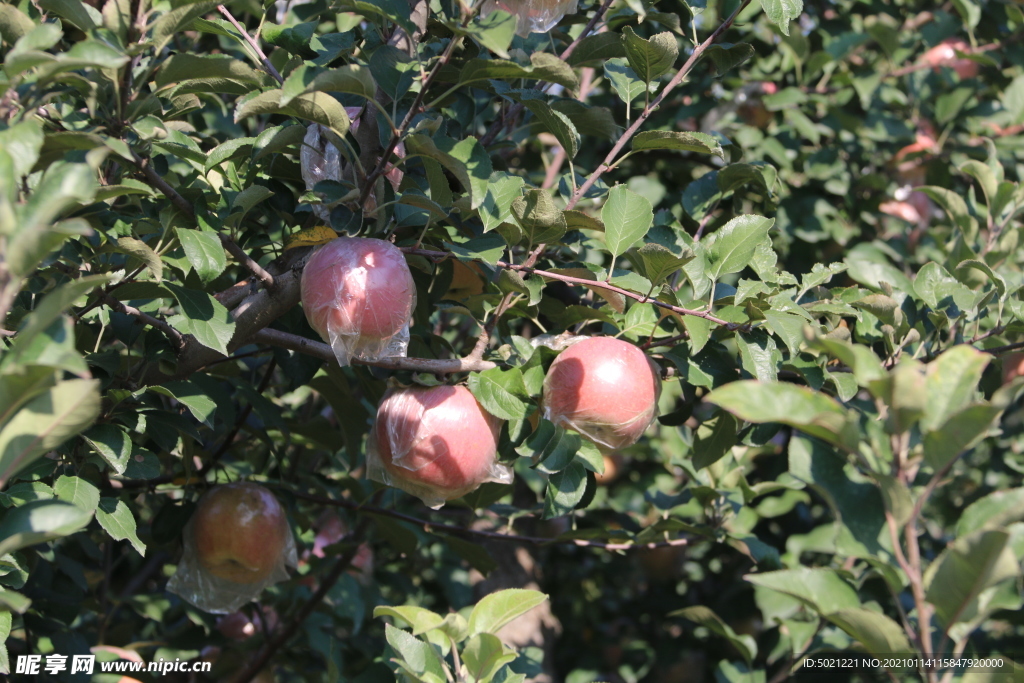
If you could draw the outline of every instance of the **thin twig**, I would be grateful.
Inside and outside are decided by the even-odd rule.
[[[510,121],[514,120],[526,107],[521,103],[517,103],[504,112],[502,116],[492,124],[480,142],[484,147],[489,146],[506,127]],[[573,53],[580,42],[592,32],[615,0],[605,0],[602,5],[590,19],[580,34],[558,57],[564,61]],[[543,81],[536,84],[535,89],[542,89],[548,85]]]
[[[108,306],[116,311],[136,318],[141,322],[157,329],[164,333],[171,342],[175,349],[181,349],[184,344],[184,336],[170,325],[166,322],[143,312],[136,308],[125,304],[118,300],[108,294],[103,294],[100,299]]]
[[[279,83],[283,84],[284,80],[280,74],[270,61],[257,42],[239,23],[224,5],[218,5],[217,8],[241,34],[245,40],[253,49],[260,59],[265,70]]]
[[[132,150],[135,165],[141,171],[152,186],[159,190],[180,210],[191,220],[196,221],[196,213],[194,207],[161,176],[153,169],[148,159],[143,158],[136,152]],[[239,262],[249,270],[269,289],[274,289],[274,277],[253,259],[229,236],[218,233],[218,237],[226,250]]]
[[[634,122],[619,139],[600,165],[592,172],[574,194],[567,204],[566,209],[572,209],[580,201],[606,170],[613,166],[617,156],[627,143],[671,92],[682,82],[705,51],[709,47],[732,25],[739,13],[746,8],[751,0],[743,0],[733,13],[703,42],[695,47],[689,58],[651,103],[647,105]]]
[[[397,357],[372,360],[352,359],[351,363],[395,370],[405,370],[441,374],[449,374],[463,372],[480,372],[498,367],[495,363],[478,359],[465,358],[461,359],[429,359]],[[267,328],[259,331],[250,338],[252,342],[266,344],[304,353],[328,362],[337,362],[333,349],[327,344],[277,330]]]
[[[260,651],[246,669],[235,679],[234,683],[247,683],[260,673],[276,652],[294,636],[303,623],[322,601],[351,564],[358,551],[368,529],[369,519],[365,516],[358,523],[352,532],[346,539],[350,546],[337,560],[311,597],[294,616]]]
[[[688,545],[690,539],[683,538],[647,543],[613,543],[580,539],[563,539],[507,534],[479,529],[475,529],[439,523],[398,512],[392,509],[364,505],[345,499],[331,498],[302,493],[287,489],[291,495],[304,500],[334,507],[338,507],[368,514],[385,516],[407,522],[422,528],[427,532],[482,538],[497,541],[537,545],[564,545],[613,551],[624,551]]]
[[[730,330],[743,329],[744,325],[728,322],[713,315],[708,312],[684,308],[663,302],[646,295],[641,295],[605,282],[574,277],[535,268],[526,264],[514,264],[503,261],[497,261],[493,265],[510,270],[537,275],[549,279],[558,280],[567,283],[611,291],[642,303],[649,303],[682,315],[689,315],[702,318],[720,325]],[[451,255],[446,252],[409,248],[402,248],[403,252],[434,258],[446,258]]]

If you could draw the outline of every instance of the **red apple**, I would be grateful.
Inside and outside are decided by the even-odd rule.
[[[347,365],[351,357],[371,359],[395,355],[404,355],[405,345],[400,335],[409,323],[415,303],[415,284],[402,252],[391,243],[376,239],[342,237],[324,244],[310,259],[303,271],[301,282],[301,298],[308,322],[333,348],[340,364]]]
[[[624,341],[606,337],[594,337],[575,343],[560,354],[552,364],[545,378],[543,400],[546,418],[558,425],[574,429],[599,446],[611,450],[621,449],[636,442],[655,418],[660,390],[660,376],[656,367],[639,348]]]
[[[473,491],[486,481],[511,482],[511,470],[497,462],[497,448],[501,421],[485,411],[465,386],[437,386],[433,387],[412,387],[391,391],[379,405],[374,431],[374,448],[383,472],[374,473],[376,478],[419,497],[427,505],[435,507]]]
[[[1003,384],[1006,384],[1021,376],[1024,376],[1024,352],[1013,352],[1007,354],[1002,357]]]
[[[963,39],[949,38],[926,51],[920,59],[922,63],[928,64],[936,70],[943,66],[951,67],[958,74],[961,79],[975,78],[979,72],[979,64],[969,59],[957,56],[956,52],[967,53],[972,49]]]
[[[285,512],[275,497],[264,487],[248,482],[237,482],[212,488],[201,498],[193,518],[193,531],[197,557],[203,568],[212,575],[240,584],[252,584],[264,581],[282,561],[290,534]]]

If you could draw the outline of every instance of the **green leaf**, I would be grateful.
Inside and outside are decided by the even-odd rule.
[[[978,385],[984,370],[993,357],[966,344],[961,344],[949,349],[941,354],[927,366],[926,385],[928,400],[925,406],[921,426],[925,432],[938,429],[954,414],[974,402],[978,393]]]
[[[444,667],[440,658],[433,646],[404,631],[395,628],[390,625],[385,625],[385,632],[386,640],[400,657],[399,664],[410,673],[418,677],[417,680],[427,683],[445,683]]]
[[[939,264],[933,261],[924,265],[918,272],[913,284],[913,290],[922,301],[935,310],[948,310],[947,316],[951,318],[958,317],[962,312],[969,311],[974,307],[975,295],[972,291],[953,277]]]
[[[132,443],[125,429],[108,423],[96,425],[85,432],[82,436],[92,448],[118,475],[123,474],[127,465],[132,452]]]
[[[389,616],[403,621],[411,626],[413,635],[419,635],[436,628],[444,621],[442,616],[425,608],[408,605],[401,606],[379,606],[375,608],[373,614],[374,618]]]
[[[465,31],[484,47],[503,59],[509,59],[508,49],[515,35],[517,24],[517,20],[515,16],[499,9],[491,12],[485,16],[478,16],[466,27]]]
[[[488,633],[479,633],[471,638],[467,643],[462,653],[462,662],[475,683],[489,683],[501,667],[515,660],[517,656],[514,651],[506,651],[500,639],[495,635]]]
[[[24,405],[0,431],[0,482],[5,482],[45,453],[54,449],[92,423],[100,413],[99,380],[74,379],[59,382]]]
[[[484,232],[488,232],[496,228],[502,223],[509,221],[512,217],[511,205],[515,199],[522,196],[522,192],[525,182],[524,178],[501,172],[492,175],[488,182],[485,195],[479,207],[479,215],[484,227]]]
[[[479,601],[473,609],[468,621],[470,637],[484,632],[494,634],[504,626],[520,616],[533,609],[548,599],[547,595],[538,591],[522,589],[506,589],[486,596]]]
[[[191,381],[174,381],[157,386],[151,386],[147,390],[173,398],[188,408],[196,420],[212,427],[217,405],[211,397],[197,384]]]
[[[791,597],[822,615],[827,615],[841,611],[860,608],[860,601],[855,591],[835,570],[824,568],[802,568],[744,575],[744,578],[751,583],[782,593]]]
[[[711,235],[707,249],[708,266],[707,275],[713,280],[717,280],[723,275],[741,271],[749,264],[756,251],[758,243],[766,239],[775,220],[755,215],[744,215],[735,218]]]
[[[563,470],[550,475],[545,496],[544,519],[550,519],[568,514],[583,501],[586,491],[588,478],[584,466],[578,461],[573,461]]]
[[[530,56],[531,66],[523,66],[511,61],[490,59],[469,59],[460,71],[459,82],[462,86],[469,83],[494,79],[501,80],[531,79],[560,84],[573,91],[578,90],[579,84],[573,69],[567,64],[555,56],[545,52],[535,52]]]
[[[511,213],[531,244],[549,243],[559,240],[565,233],[567,229],[565,218],[562,211],[558,209],[550,195],[546,190],[530,189],[521,197],[516,197],[511,204]]]
[[[182,287],[171,283],[165,283],[180,304],[182,313],[168,320],[170,324],[182,332],[193,335],[199,343],[223,354],[228,355],[228,345],[232,338],[235,326],[233,318],[222,304],[207,293]]]
[[[222,55],[199,55],[186,52],[176,54],[164,61],[156,75],[156,82],[160,89],[176,82],[179,86],[174,92],[216,92],[246,94],[261,82],[261,77],[255,70],[243,61]]]
[[[405,141],[407,151],[413,155],[418,154],[436,160],[458,179],[464,191],[470,195],[472,208],[477,208],[482,204],[486,195],[492,173],[490,158],[477,139],[472,136],[458,142],[446,137],[432,138],[422,134],[412,134]]]
[[[956,527],[956,536],[962,537],[979,530],[988,529],[997,529],[1024,519],[1024,487],[1006,490],[996,491],[976,501],[963,510]]]
[[[120,237],[117,241],[118,249],[135,257],[142,261],[151,272],[155,280],[159,281],[162,280],[163,266],[159,256],[149,245],[142,241],[131,237]]]
[[[695,257],[694,252],[685,246],[681,256],[678,256],[664,246],[653,243],[647,243],[635,251],[641,266],[642,274],[655,285],[661,284]]]
[[[869,653],[881,657],[894,653],[912,652],[913,650],[901,626],[886,615],[864,608],[840,610],[826,615],[827,619],[841,628],[853,638],[862,644]]]
[[[58,499],[75,505],[89,513],[93,513],[98,505],[100,498],[99,488],[84,478],[76,476],[61,475],[54,484],[54,491]]]
[[[603,66],[605,76],[609,81],[619,98],[628,105],[641,94],[647,91],[648,86],[640,79],[628,65],[626,59],[608,59]]]
[[[674,36],[670,32],[659,33],[646,40],[636,35],[631,27],[627,26],[623,28],[622,37],[628,63],[636,75],[642,80],[649,83],[670,70],[678,56],[678,45]]]
[[[609,59],[626,57],[626,50],[620,35],[610,31],[587,36],[581,40],[567,60],[571,67],[594,66]]]
[[[633,151],[642,151],[662,149],[668,150],[689,151],[714,155],[724,159],[724,152],[718,139],[708,134],[696,132],[681,132],[673,131],[654,130],[640,132],[634,137],[632,145]]]
[[[807,342],[811,348],[824,350],[844,364],[850,367],[859,386],[866,387],[874,382],[882,380],[887,376],[887,372],[876,354],[870,349],[862,345],[854,344],[836,339],[831,339],[820,336]]]
[[[605,226],[605,241],[610,252],[616,257],[624,253],[645,236],[652,224],[654,216],[652,205],[648,199],[630,190],[625,185],[617,185],[609,191],[607,200],[602,208],[601,219]]]
[[[703,55],[710,58],[714,64],[716,75],[722,75],[734,68],[741,65],[755,55],[755,50],[750,44],[744,43],[736,44],[721,43],[710,46]]]
[[[574,159],[579,151],[580,137],[573,123],[567,115],[555,110],[534,91],[530,90],[519,99],[523,105],[531,111],[544,128],[554,135],[556,139],[566,152],[569,159]]]
[[[216,279],[225,270],[227,265],[225,252],[222,244],[215,234],[192,229],[176,228],[177,235],[189,262],[204,284]]]
[[[92,518],[92,514],[71,503],[53,500],[31,502],[8,510],[0,523],[0,557],[22,548],[72,534],[85,527]]]
[[[39,0],[39,7],[59,16],[83,31],[88,31],[102,25],[103,21],[102,15],[94,8],[78,0]]]
[[[487,411],[503,420],[523,419],[530,411],[531,406],[529,393],[526,388],[521,370],[517,368],[506,370],[495,368],[484,372],[471,374],[468,383],[469,389]]]
[[[798,315],[778,311],[774,309],[764,311],[767,328],[782,339],[789,351],[792,357],[797,355],[804,340],[803,330],[808,321]]]
[[[371,56],[369,64],[371,71],[382,90],[393,99],[400,99],[406,94],[413,84],[417,70],[417,62],[413,60],[404,52],[390,45],[382,45],[375,50]]]
[[[335,92],[353,94],[368,99],[373,99],[376,95],[377,85],[368,68],[356,64],[352,64],[333,69],[323,70],[305,65],[294,70],[283,83],[280,104],[285,107],[298,95],[316,92]]]
[[[113,539],[118,541],[127,539],[140,555],[145,556],[146,545],[137,537],[136,521],[129,508],[123,500],[112,498],[102,498],[95,513],[97,520]]]
[[[37,25],[32,20],[15,6],[10,4],[2,4],[0,7],[0,37],[10,48],[23,36],[34,29]]]
[[[44,141],[42,126],[38,120],[29,120],[20,122],[0,132],[0,145],[10,154],[15,174],[21,176],[29,174],[38,160]],[[6,8],[12,6],[0,4],[0,8]]]
[[[789,36],[789,22],[799,17],[803,9],[803,4],[802,0],[762,0],[762,6],[769,20],[778,26],[784,35]]]
[[[350,121],[344,107],[333,97],[321,92],[310,92],[296,95],[285,104],[281,102],[283,94],[281,88],[261,93],[251,98],[242,100],[235,110],[234,120],[237,122],[249,116],[272,114],[283,114],[318,123],[330,129],[338,135],[343,136],[349,131]]]
[[[755,329],[748,332],[742,332],[736,336],[736,344],[739,351],[743,369],[762,383],[769,384],[777,381],[777,366],[780,359],[774,339],[767,334],[763,329]]]
[[[925,576],[926,588],[926,600],[935,606],[938,619],[948,627],[957,622],[966,614],[970,615],[971,605],[986,588],[1019,575],[1019,567],[1012,549],[1008,546],[1009,534],[1001,530],[986,530],[956,539],[928,569]]]
[[[716,634],[726,638],[740,654],[749,666],[757,654],[757,643],[751,635],[739,635],[714,612],[708,607],[698,605],[671,612],[665,616],[672,617],[680,617],[704,627]]]
[[[969,243],[973,241],[977,233],[977,220],[971,215],[963,198],[956,192],[945,188],[933,186],[922,186],[914,189],[926,194],[944,209]]]
[[[786,383],[767,384],[752,380],[735,381],[712,391],[704,400],[722,407],[748,422],[761,423],[776,422],[796,427],[810,435],[838,445],[844,445],[848,438],[845,433],[849,422],[852,418],[844,408],[827,396],[805,387]]]
[[[693,468],[700,470],[713,464],[730,452],[733,446],[737,444],[738,423],[731,414],[723,411],[713,420],[703,422],[694,435],[693,454]]]
[[[197,2],[183,5],[165,13],[159,17],[153,26],[152,33],[152,40],[154,44],[154,54],[160,54],[175,34],[184,30],[196,19],[207,13],[216,7],[217,2]]]
[[[935,429],[925,434],[924,447],[925,460],[938,471],[962,453],[977,444],[988,432],[1002,411],[999,407],[985,404],[977,404],[965,408],[949,416]],[[937,396],[929,392],[926,408]]]

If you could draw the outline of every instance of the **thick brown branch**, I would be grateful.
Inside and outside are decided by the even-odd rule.
[[[265,70],[279,83],[283,83],[284,81],[281,75],[273,65],[261,48],[259,44],[239,23],[224,5],[218,5],[217,9],[221,12],[242,36],[259,57]]]
[[[692,54],[654,100],[645,107],[643,111],[615,144],[602,163],[593,171],[579,188],[567,204],[566,209],[572,209],[601,176],[605,172],[613,165],[618,155],[627,143],[640,129],[647,119],[665,99],[685,78],[706,50],[732,25],[739,13],[746,8],[751,0],[743,0],[733,13],[703,42],[695,47]]]
[[[395,357],[371,361],[352,358],[352,363],[377,367],[393,370],[404,370],[442,374],[476,371],[480,372],[495,368],[495,363],[474,358],[454,359],[431,359]],[[312,356],[328,362],[337,362],[333,350],[328,344],[273,329],[263,329],[252,336],[251,341],[285,348]]]

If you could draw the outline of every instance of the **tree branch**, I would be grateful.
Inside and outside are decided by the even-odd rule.
[[[141,171],[152,186],[159,190],[180,210],[193,221],[197,220],[194,207],[181,195],[162,177],[153,169],[148,159],[143,158],[136,152],[132,150],[135,165]],[[217,232],[218,237],[225,249],[260,280],[268,289],[272,289],[275,285],[274,277],[269,273],[253,259],[229,236]]]
[[[439,374],[447,374],[476,371],[480,372],[498,367],[493,362],[470,358],[458,359],[429,359],[398,357],[392,357],[372,361],[352,358],[352,363],[394,370],[406,370]],[[271,345],[307,354],[330,363],[337,362],[333,349],[327,344],[277,330],[267,328],[259,331],[250,338],[252,342]]]
[[[739,13],[746,8],[751,0],[743,0],[736,9],[705,41],[695,47],[689,58],[653,101],[646,106],[643,111],[615,144],[602,163],[588,177],[569,200],[566,209],[572,209],[601,176],[605,172],[613,165],[616,157],[626,144],[664,100],[685,78],[708,47],[713,43],[732,25]]]
[[[164,333],[171,342],[175,349],[182,349],[185,345],[185,337],[165,321],[140,311],[139,309],[129,306],[118,300],[108,294],[103,294],[100,298],[103,303],[116,311],[136,318],[141,322],[157,329]]]
[[[264,68],[279,84],[283,84],[284,80],[280,73],[276,69],[262,50],[259,44],[239,23],[224,5],[218,5],[217,8],[227,19],[241,34],[245,40],[253,49],[260,59]]]
[[[612,551],[624,551],[689,545],[689,539],[682,538],[642,544],[630,543],[613,543],[580,539],[563,539],[507,534],[491,531],[462,527],[440,523],[404,514],[391,509],[365,505],[343,499],[330,498],[302,493],[287,488],[286,490],[297,498],[324,505],[343,508],[357,512],[389,517],[416,525],[428,533],[437,533],[482,538],[497,541],[537,545],[566,545]]]
[[[356,555],[368,529],[369,519],[363,517],[346,539],[351,546],[341,554],[310,599],[303,605],[287,625],[283,626],[277,633],[261,650],[247,668],[235,679],[234,683],[248,683],[260,673],[276,652],[292,638],[305,620],[324,599],[349,566]]]

